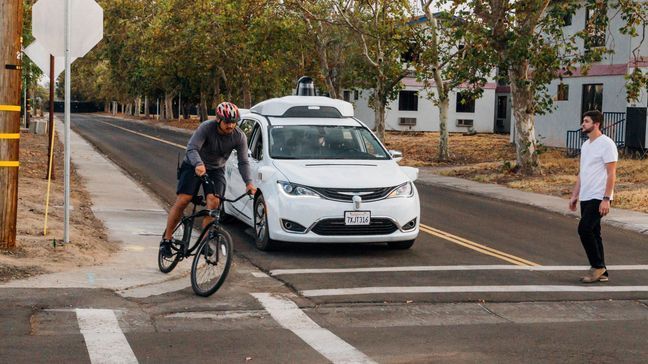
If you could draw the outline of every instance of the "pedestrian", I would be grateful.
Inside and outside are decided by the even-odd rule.
[[[569,202],[570,211],[576,211],[576,204],[580,199],[581,217],[578,227],[578,233],[591,267],[587,274],[581,278],[581,283],[608,282],[609,276],[605,263],[603,242],[601,235],[601,218],[609,213],[616,179],[616,167],[618,159],[617,147],[614,141],[601,132],[601,124],[603,120],[603,115],[600,111],[595,110],[584,113],[581,126],[581,131],[588,136],[588,140],[584,142],[581,148],[580,169],[574,189]]]

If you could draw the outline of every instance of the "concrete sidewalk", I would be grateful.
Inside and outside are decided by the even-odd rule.
[[[558,197],[535,193],[522,191],[505,187],[500,185],[481,183],[459,178],[443,176],[434,173],[433,168],[420,167],[418,183],[436,186],[440,186],[475,195],[485,196],[494,199],[529,205],[553,212],[562,214],[568,216],[580,217],[580,213],[568,211],[568,200]],[[648,234],[648,214],[644,213],[621,209],[612,208],[609,214],[601,221],[605,224],[644,234]]]

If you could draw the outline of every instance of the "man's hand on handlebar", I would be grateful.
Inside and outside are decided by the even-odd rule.
[[[257,190],[255,186],[251,183],[247,183],[246,186],[246,191],[249,195],[253,196],[255,195]]]
[[[204,165],[205,164],[202,164],[195,167],[195,174],[198,176],[202,176],[206,174],[206,169]]]

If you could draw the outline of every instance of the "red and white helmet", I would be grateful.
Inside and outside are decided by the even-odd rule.
[[[222,102],[217,106],[216,111],[217,119],[226,123],[234,123],[240,121],[240,113],[238,107],[234,104],[230,102]]]

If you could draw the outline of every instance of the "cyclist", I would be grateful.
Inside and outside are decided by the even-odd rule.
[[[244,182],[248,193],[255,194],[256,190],[252,182],[248,158],[248,148],[246,136],[237,126],[240,116],[239,108],[234,104],[229,102],[222,102],[216,108],[216,120],[209,120],[202,123],[193,134],[188,143],[185,157],[178,171],[177,199],[169,212],[165,233],[159,245],[163,255],[167,257],[172,255],[171,246],[174,242],[172,234],[174,228],[180,220],[185,209],[192,200],[196,188],[201,181],[199,176],[208,175],[213,184],[202,183],[207,200],[207,209],[215,209],[219,207],[220,200],[217,196],[224,196],[226,185],[224,166],[232,151],[237,149],[238,168]],[[203,221],[203,227],[207,225],[213,218],[205,217]]]

